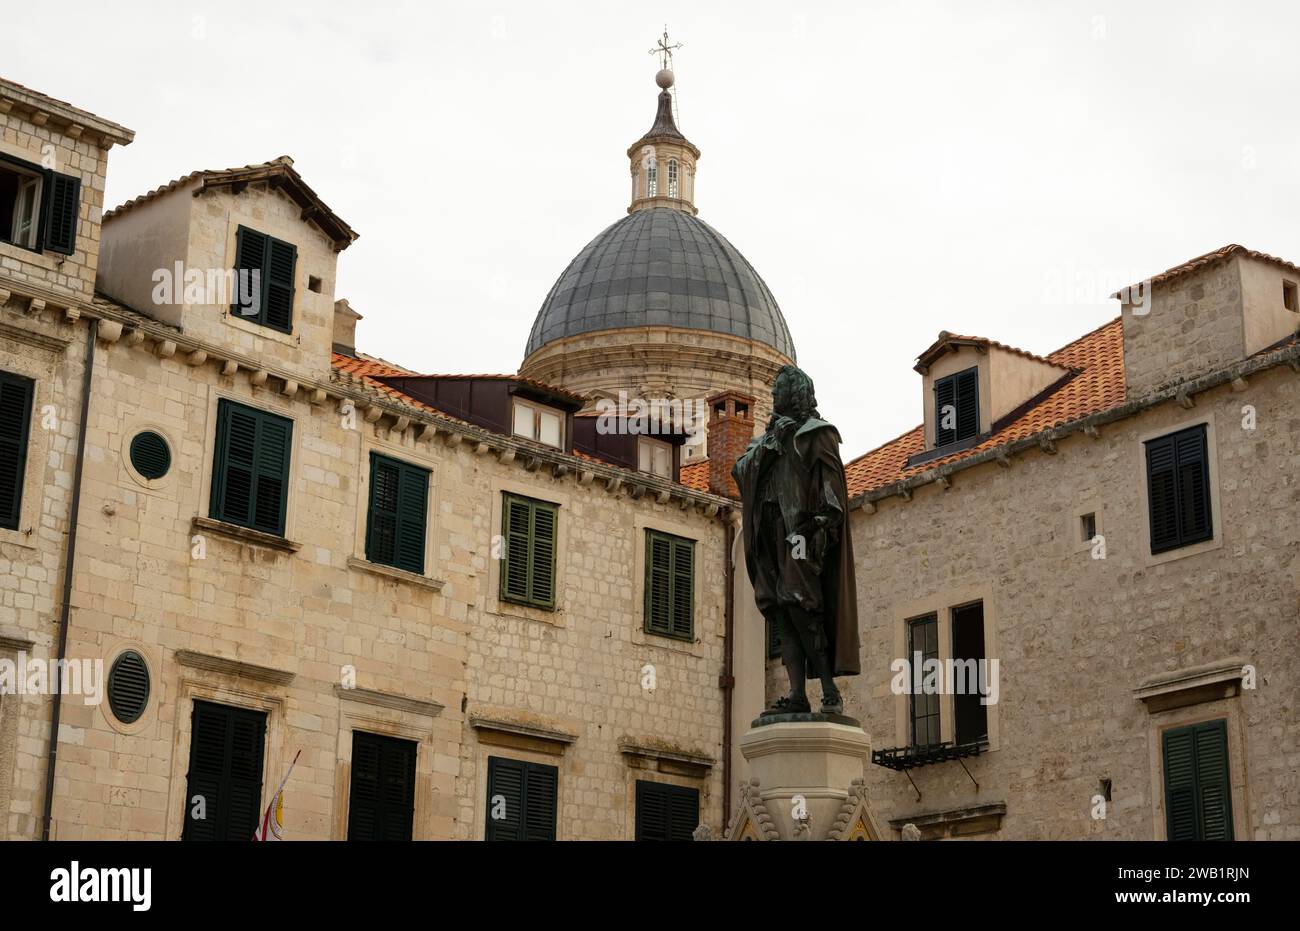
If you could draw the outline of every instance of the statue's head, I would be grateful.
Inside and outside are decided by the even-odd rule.
[[[802,369],[794,365],[786,365],[778,371],[773,387],[773,406],[775,415],[783,415],[801,423],[811,416],[817,416],[815,392],[812,380]]]

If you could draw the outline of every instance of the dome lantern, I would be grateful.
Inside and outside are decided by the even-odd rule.
[[[694,188],[696,165],[700,156],[700,150],[689,142],[676,125],[673,88],[676,78],[672,68],[672,51],[681,47],[680,43],[669,45],[667,30],[651,53],[660,55],[661,67],[654,79],[660,90],[655,120],[651,128],[627,150],[632,183],[631,199],[628,212],[657,207],[668,207],[695,215]]]

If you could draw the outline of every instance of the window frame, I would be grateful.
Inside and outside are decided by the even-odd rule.
[[[0,242],[38,254],[44,251],[46,203],[49,185],[49,170],[35,163],[0,152],[0,164],[20,177],[34,178],[37,182],[37,188],[34,193],[32,230],[31,234],[32,244],[19,243],[11,239],[0,239]],[[14,232],[15,217],[11,216],[11,238]],[[13,208],[16,214],[17,196]]]
[[[227,398],[219,398],[217,408],[209,502],[209,517],[213,520],[282,538],[286,536],[288,505],[292,483],[292,471],[295,421],[288,417],[258,408]],[[227,486],[229,469],[224,465],[229,454],[228,441],[230,411],[237,409],[252,415],[257,423],[254,444],[254,459],[261,448],[256,445],[261,436],[261,423],[278,419],[288,426],[284,446],[284,464],[282,478],[282,491],[279,503],[277,529],[271,530],[255,525],[257,500],[256,473],[250,481],[248,521],[232,520],[222,507]]]
[[[513,396],[511,411],[511,435],[532,441],[544,446],[562,451],[566,451],[566,418],[564,412],[557,408]],[[558,418],[558,443],[553,445],[541,439],[541,417],[544,413]],[[530,411],[532,415],[532,435],[519,433],[516,428],[517,410],[521,408]]]
[[[1218,523],[1215,518],[1214,484],[1211,472],[1211,441],[1208,423],[1200,422],[1142,440],[1147,512],[1148,547],[1150,556],[1155,557],[1177,550],[1214,541]],[[1187,491],[1182,480],[1183,467],[1196,465],[1196,458],[1189,458],[1185,463],[1179,439],[1193,434],[1199,434],[1198,454],[1201,467],[1200,484],[1204,502],[1204,531],[1188,530],[1184,527],[1184,495]],[[1170,507],[1175,530],[1172,539],[1157,540],[1155,479],[1157,475],[1166,471],[1172,472]],[[1173,457],[1171,466],[1166,470],[1153,465],[1153,452],[1162,452],[1161,446],[1168,447]]]
[[[486,802],[483,841],[492,842],[514,840],[557,841],[560,803],[559,766],[510,757],[489,755],[487,759],[485,784],[486,790]],[[517,768],[520,775],[520,812],[517,837],[503,837],[493,836],[498,824],[493,818],[493,798],[499,771]],[[531,774],[539,779],[547,778],[551,781],[550,820],[549,831],[542,832],[545,836],[530,837],[528,824],[530,812],[528,794]]]
[[[907,659],[910,676],[907,707],[907,734],[909,746],[918,748],[936,745],[943,742],[942,731],[942,691],[938,694],[917,693],[917,685],[924,682],[924,670],[916,669],[916,630],[923,626],[933,626],[934,648],[932,654],[921,649],[921,663],[931,659],[940,660],[939,640],[940,636],[938,612],[926,614],[906,620]],[[935,739],[924,744],[918,742],[917,720],[933,721],[933,731],[928,723],[926,727],[927,734],[932,732]],[[927,709],[922,713],[918,713],[918,699],[926,699]],[[933,709],[928,707],[932,701]]]
[[[637,459],[638,471],[670,480],[673,478],[673,446],[668,442],[651,437],[639,436],[637,440]],[[662,473],[653,470],[655,451],[662,452],[666,457],[666,472]],[[641,467],[641,456],[643,448],[649,450],[649,461],[652,468],[646,469]]]
[[[369,481],[367,492],[366,523],[364,542],[365,559],[373,564],[386,566],[418,575],[425,575],[428,563],[429,493],[431,470],[371,449]],[[376,552],[375,535],[376,498],[378,490],[377,471],[381,466],[392,466],[397,472],[397,487],[394,494],[395,502],[393,512],[393,555],[390,561]],[[403,520],[401,513],[403,494],[408,488],[408,483],[420,489],[421,505],[418,536],[420,564],[418,568],[400,564],[401,556],[406,536],[403,532]]]
[[[974,439],[980,435],[981,429],[980,395],[979,386],[980,367],[976,365],[935,379],[933,383],[934,401],[934,448],[938,449]],[[963,435],[961,431],[964,407],[960,402],[961,379],[969,378],[972,386],[972,395],[970,402],[974,409],[974,422],[972,431]],[[945,436],[942,425],[943,417],[940,392],[946,385],[952,385],[952,405],[954,409],[954,425],[951,429],[951,436]]]
[[[1235,837],[1234,813],[1232,794],[1232,750],[1227,717],[1216,717],[1165,728],[1159,734],[1158,752],[1161,770],[1159,784],[1164,812],[1165,840],[1174,840],[1174,820],[1176,816],[1171,791],[1170,754],[1170,739],[1176,737],[1188,737],[1191,741],[1191,781],[1193,829],[1196,837],[1182,837],[1176,839],[1205,841],[1205,799],[1201,780],[1204,774],[1201,756],[1201,738],[1212,734],[1222,755],[1221,778],[1219,782],[1223,795],[1223,819],[1225,836],[1211,839],[1232,841]],[[1207,759],[1206,767],[1212,762]]]
[[[677,159],[673,158],[668,160],[668,174],[667,178],[668,188],[668,196],[671,198],[680,198],[680,177],[679,164]]]
[[[633,836],[637,842],[674,841],[692,841],[694,832],[700,823],[701,793],[697,787],[685,786],[653,780],[635,779],[634,799]],[[643,831],[647,830],[650,826],[644,824],[643,814],[647,809],[648,796],[661,795],[667,811],[665,818],[664,831],[666,836],[660,837],[643,836]],[[677,813],[673,810],[674,802],[693,797],[695,813],[693,817],[694,823],[685,836],[671,837],[674,828],[673,822]]]
[[[231,317],[292,336],[297,295],[298,248],[296,244],[239,223],[235,233],[234,255],[235,293],[229,311]],[[242,269],[240,263],[243,240],[248,233],[264,238],[259,276],[258,313],[254,315],[245,314],[239,301],[241,290],[238,276]],[[288,288],[287,322],[283,327],[270,320],[270,297],[273,284],[270,272],[273,248],[278,245],[289,248],[291,254],[289,282],[275,282],[275,286]]]
[[[204,698],[194,698],[191,703],[189,722],[189,768],[186,775],[185,786],[182,840],[194,841],[200,839],[193,836],[193,800],[196,794],[194,782],[196,775],[201,778],[206,774],[196,773],[198,746],[195,736],[195,726],[202,705],[222,710],[213,713],[226,715],[226,732],[223,737],[224,748],[223,771],[220,777],[229,789],[235,723],[240,717],[251,720],[259,717],[260,735],[257,771],[257,797],[253,804],[253,822],[249,828],[246,840],[252,840],[263,812],[262,805],[265,776],[267,739],[271,716],[264,710],[244,707]],[[240,840],[238,836],[231,837],[229,804],[228,792],[216,799],[217,817],[214,832],[222,828],[224,835],[213,840]],[[205,797],[205,815],[211,816],[213,802]]]
[[[695,642],[695,590],[696,579],[695,558],[696,540],[650,527],[645,527],[645,563],[643,583],[643,632],[649,635],[687,642]],[[667,608],[668,623],[666,628],[661,628],[653,624],[652,603],[655,599],[654,566],[654,545],[656,540],[661,540],[668,546],[669,560],[666,570],[668,575]],[[688,626],[685,630],[679,629],[676,611],[678,603],[677,590],[682,581],[678,567],[679,555],[684,551],[689,554],[688,577],[685,581],[687,586]]]
[[[559,505],[510,491],[502,491],[502,512],[501,535],[503,540],[498,595],[499,601],[547,611],[555,611],[557,602],[556,591],[557,568],[559,552]],[[526,587],[527,595],[520,595],[509,591],[509,565],[511,558],[512,535],[516,532],[512,529],[511,502],[516,502],[528,508],[528,528],[525,533]],[[538,559],[536,533],[538,511],[549,511],[552,517],[552,534],[549,573],[549,598],[540,598],[535,595],[534,575]]]
[[[414,838],[416,802],[416,783],[418,768],[419,741],[355,728],[351,732],[352,737],[351,760],[348,796],[347,841],[381,840],[386,841],[408,841]],[[374,836],[366,837],[356,836],[357,824],[354,814],[358,807],[357,791],[359,782],[358,745],[372,744],[378,754],[374,814]],[[406,823],[397,825],[403,837],[387,836],[388,820],[394,813],[388,810],[391,800],[384,777],[393,761],[386,756],[386,748],[407,755],[400,762],[405,771],[405,812],[395,814]],[[361,805],[369,805],[365,800],[361,800]]]

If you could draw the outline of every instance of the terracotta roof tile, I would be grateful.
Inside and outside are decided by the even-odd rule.
[[[918,356],[917,370],[922,371],[938,357],[944,353],[950,345],[967,345],[987,348],[992,347],[1042,363],[1063,368],[1068,368],[1041,356],[1000,342],[982,337],[958,335],[945,331],[941,331],[936,341]]]
[[[1203,267],[1228,258],[1239,253],[1250,258],[1275,264],[1296,272],[1300,272],[1300,267],[1283,259],[1236,244],[1229,244],[1221,248],[1196,257],[1162,272],[1142,283],[1136,283],[1111,295],[1111,299],[1120,299],[1142,284],[1152,285],[1165,282],[1189,273]]]
[[[924,449],[924,426],[918,426],[892,441],[857,458],[846,465],[849,495],[857,496],[917,474],[1003,444],[1122,404],[1125,396],[1122,320],[1117,318],[1046,357],[1044,361],[1079,373],[980,444],[946,457],[930,460],[909,469],[905,466],[909,458]]]
[[[709,492],[709,464],[707,458],[681,466],[679,470],[679,483],[687,487],[704,492]]]

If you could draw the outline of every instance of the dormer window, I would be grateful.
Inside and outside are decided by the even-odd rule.
[[[668,196],[672,198],[679,198],[679,168],[677,159],[671,159],[668,164]]]
[[[672,479],[672,447],[668,442],[643,437],[638,439],[638,470],[644,472],[668,479]]]
[[[978,367],[973,367],[935,381],[935,446],[940,447],[972,438],[978,435],[980,422],[978,389]]]
[[[515,398],[513,410],[513,434],[534,441],[563,450],[563,415],[557,410]]]

